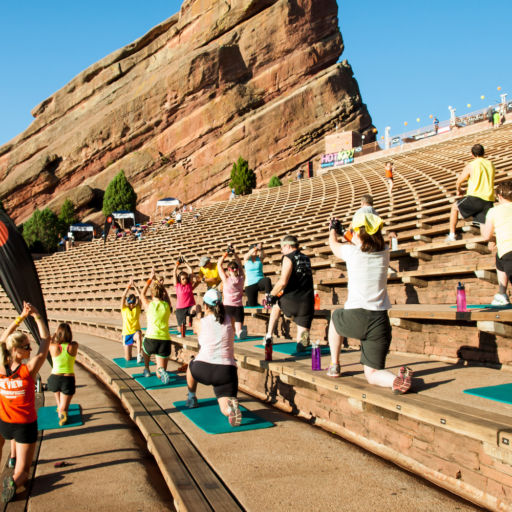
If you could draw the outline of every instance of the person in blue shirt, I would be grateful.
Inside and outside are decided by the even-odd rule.
[[[245,293],[247,297],[247,306],[254,307],[258,306],[258,292],[263,291],[268,295],[272,289],[272,284],[270,278],[264,276],[263,271],[263,262],[265,258],[265,254],[261,243],[256,244],[252,244],[244,257],[244,265],[246,278],[245,283]]]

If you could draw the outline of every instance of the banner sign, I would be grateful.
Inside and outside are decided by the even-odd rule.
[[[326,154],[322,155],[321,162],[321,168],[337,167],[349,164],[354,162],[354,148],[349,150],[344,150],[339,152]]]

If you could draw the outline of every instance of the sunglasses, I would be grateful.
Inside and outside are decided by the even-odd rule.
[[[31,345],[29,344],[26,345],[18,347],[20,348],[20,349],[28,351],[31,350]]]

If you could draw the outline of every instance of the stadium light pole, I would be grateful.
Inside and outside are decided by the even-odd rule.
[[[391,127],[390,126],[386,126],[385,129],[385,149],[389,149],[390,145],[390,131]]]

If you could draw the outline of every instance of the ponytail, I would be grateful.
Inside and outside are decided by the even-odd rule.
[[[7,346],[5,342],[1,342],[0,345],[0,364],[1,364],[5,367],[7,367],[10,362],[11,358],[11,355],[7,348]]]
[[[220,324],[224,324],[225,318],[225,310],[224,306],[222,302],[220,302],[215,306],[208,306],[211,310],[215,316],[215,320]]]

